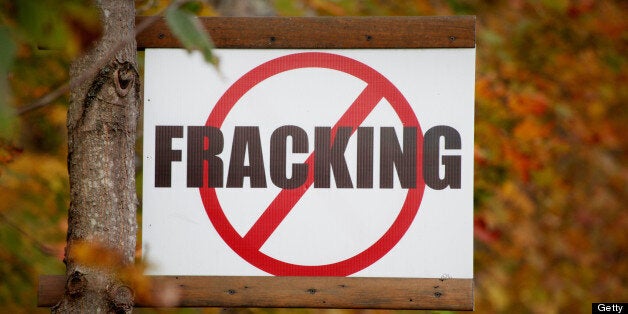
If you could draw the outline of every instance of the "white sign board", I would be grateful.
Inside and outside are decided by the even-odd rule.
[[[456,49],[316,50],[290,50],[216,49],[220,62],[219,70],[205,63],[200,55],[177,49],[146,49],[145,58],[143,189],[143,253],[153,275],[223,275],[256,276],[279,275],[431,278],[473,278],[473,153],[475,48]]]

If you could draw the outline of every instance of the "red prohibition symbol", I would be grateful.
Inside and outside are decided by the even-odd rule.
[[[409,189],[399,214],[386,232],[373,244],[358,254],[338,262],[321,265],[299,265],[282,261],[262,253],[261,248],[275,230],[314,182],[311,170],[302,188],[281,190],[246,235],[241,236],[227,218],[218,199],[215,188],[204,187],[199,188],[202,201],[208,216],[214,227],[228,246],[242,258],[259,269],[276,276],[348,276],[370,266],[389,252],[405,234],[417,214],[425,188],[421,167],[417,166],[417,187]],[[221,97],[207,119],[206,125],[220,128],[229,113],[242,96],[259,83],[273,76],[286,71],[304,68],[322,68],[340,71],[353,76],[368,84],[332,128],[331,133],[332,138],[339,126],[352,126],[354,132],[380,101],[385,98],[395,111],[404,126],[417,127],[417,151],[422,151],[423,137],[417,117],[406,99],[390,81],[374,69],[356,60],[336,54],[317,52],[305,52],[292,54],[276,58],[258,66],[239,78]],[[312,152],[305,162],[313,170],[314,156]],[[417,154],[417,165],[422,165],[422,154]]]

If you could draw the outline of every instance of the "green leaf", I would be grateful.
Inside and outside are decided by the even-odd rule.
[[[4,26],[0,26],[0,40],[3,44],[0,47],[0,73],[2,78],[6,78],[6,75],[14,59],[16,50],[16,45],[11,37],[9,28]]]
[[[14,61],[16,49],[16,45],[10,35],[8,27],[1,26],[0,29],[0,43],[4,43],[0,47],[0,138],[10,139],[17,135],[16,128],[17,120],[14,108],[10,104],[10,95],[8,82],[7,78],[11,67]]]
[[[199,50],[203,55],[205,60],[217,68],[218,66],[218,59],[213,53],[214,46],[209,35],[195,16],[186,9],[184,8],[171,8],[166,13],[166,21],[172,32],[188,51]]]
[[[193,14],[197,14],[202,10],[203,6],[201,1],[186,1],[180,5],[180,8],[185,11],[189,12]]]
[[[24,36],[35,46],[46,49],[62,49],[67,43],[70,31],[64,22],[63,16],[60,12],[60,5],[52,1],[26,0],[16,2],[17,10],[17,19],[19,26],[24,32]]]

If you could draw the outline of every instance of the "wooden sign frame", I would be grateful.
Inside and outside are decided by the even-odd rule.
[[[136,306],[143,307],[177,306],[182,307],[253,307],[398,309],[474,310],[473,279],[439,278],[368,278],[346,277],[259,277],[237,276],[149,276],[152,283],[149,295],[157,296],[167,287],[175,289],[179,297],[177,304],[168,304],[156,297],[136,297]],[[200,18],[217,48],[296,49],[360,49],[475,48],[475,16],[453,16],[447,17],[220,17]],[[138,49],[155,48],[182,48],[181,44],[171,33],[164,20],[160,19],[149,28],[139,34],[137,38]],[[65,276],[44,275],[40,277],[38,293],[38,307],[51,307],[62,298],[65,285]],[[149,17],[137,17],[137,25]]]

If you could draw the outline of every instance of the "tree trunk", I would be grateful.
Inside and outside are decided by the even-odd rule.
[[[131,40],[88,80],[78,83],[71,91],[68,115],[68,165],[71,199],[69,211],[67,242],[65,257],[67,282],[63,299],[51,309],[53,313],[86,313],[93,312],[118,313],[131,312],[133,305],[133,291],[120,280],[114,269],[133,264],[137,230],[136,213],[137,199],[135,191],[135,148],[137,120],[139,115],[140,101],[139,78],[137,70],[135,41]],[[70,71],[70,78],[76,78],[92,65],[109,56],[120,40],[134,37],[134,0],[97,0],[103,26],[103,37],[92,51],[72,64]]]

